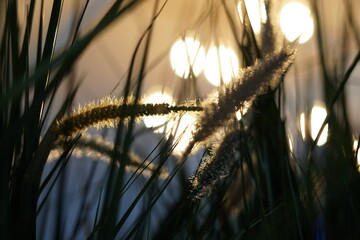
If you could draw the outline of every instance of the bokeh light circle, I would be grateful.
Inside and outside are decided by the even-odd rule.
[[[173,45],[170,52],[170,60],[172,68],[177,76],[184,78],[188,78],[190,76],[191,70],[195,76],[199,75],[203,69],[203,65],[205,60],[205,50],[201,45],[199,41],[191,37],[186,37],[184,40],[182,39],[176,41]]]
[[[312,108],[311,115],[311,136],[314,141],[316,137],[319,132],[322,125],[327,115],[327,112],[325,108],[321,106],[317,105],[316,105]],[[326,124],[323,130],[317,143],[318,146],[321,146],[325,144],[327,140],[328,134],[328,125]]]
[[[244,2],[246,7],[246,11],[249,17],[250,22],[254,33],[260,33],[261,28],[261,24],[266,22],[267,20],[267,15],[264,0],[245,0]],[[240,1],[237,6],[237,9],[239,13],[241,23],[242,21],[242,24],[244,20],[243,12],[245,12],[242,8],[242,2]]]
[[[209,49],[206,56],[206,60],[204,68],[204,72],[207,79],[212,85],[216,86],[220,86],[221,80],[225,83],[230,82],[234,76],[237,76],[239,69],[239,62],[237,57],[235,53],[232,49],[224,47],[223,45],[219,47],[213,47]]]
[[[144,99],[144,103],[154,103],[152,104],[161,103],[165,103],[172,104],[173,102],[173,98],[168,94],[164,92],[154,92],[148,96]],[[153,128],[158,127],[164,124],[165,124],[168,119],[167,116],[146,116],[148,117],[144,117],[144,122],[145,126],[149,128]],[[161,127],[156,130],[157,132],[161,132],[165,129]]]
[[[305,140],[306,136],[306,129],[309,128],[311,137],[314,141],[315,140],[319,132],[324,121],[327,116],[327,112],[325,108],[322,104],[318,103],[316,103],[313,107],[310,114],[310,120],[306,119],[305,113],[301,113],[300,116],[300,131],[303,139]],[[327,142],[328,134],[328,124],[326,124],[321,134],[317,143],[318,147],[323,145]],[[309,127],[306,126],[308,125]]]
[[[167,127],[169,131],[166,136],[168,139],[171,135],[174,139],[175,148],[173,149],[173,153],[180,155],[182,154],[188,145],[192,138],[193,130],[195,129],[195,125],[196,119],[193,115],[189,113],[184,113],[186,114],[182,115],[180,119],[179,118],[171,120],[167,125]]]
[[[313,20],[311,16],[311,12],[309,8],[303,4],[298,2],[290,2],[283,7],[280,13],[280,26],[281,30],[287,39],[291,42],[299,38],[299,43],[304,43],[310,39],[313,34],[314,29],[314,25]]]

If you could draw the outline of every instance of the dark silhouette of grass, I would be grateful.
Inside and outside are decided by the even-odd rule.
[[[48,23],[43,21],[44,1],[37,6],[35,0],[28,1],[24,25],[20,24],[18,8],[20,1],[8,0],[1,4],[6,14],[1,17],[0,60],[0,138],[0,239],[43,239],[50,228],[52,238],[66,239],[64,229],[69,228],[73,240],[85,234],[89,239],[322,239],[360,239],[360,185],[359,173],[356,160],[359,148],[353,150],[353,131],[348,120],[345,88],[360,59],[359,50],[354,55],[345,44],[338,44],[342,62],[335,66],[328,59],[327,39],[324,16],[316,0],[310,1],[314,18],[316,45],[326,106],[328,114],[316,138],[297,141],[304,157],[293,153],[288,144],[288,121],[284,116],[284,86],[293,57],[292,45],[281,38],[272,12],[259,35],[255,35],[245,9],[244,23],[240,24],[238,17],[232,10],[236,8],[236,3],[222,0],[216,5],[210,5],[198,19],[201,23],[219,11],[224,11],[235,42],[243,58],[243,72],[227,85],[219,87],[217,102],[210,98],[198,100],[196,105],[143,104],[140,99],[148,66],[149,50],[158,43],[153,42],[154,26],[168,2],[155,0],[151,21],[136,45],[122,91],[122,100],[110,101],[88,106],[76,113],[67,114],[79,89],[79,84],[69,84],[68,94],[55,103],[55,97],[61,86],[67,84],[66,77],[74,70],[76,62],[89,45],[110,26],[137,7],[143,1],[114,1],[97,23],[84,34],[79,31],[90,1],[85,1],[74,24],[68,44],[62,49],[56,50],[64,0],[53,2]],[[133,144],[146,130],[135,131],[138,116],[143,116],[187,113],[192,111],[199,112],[193,138],[183,156],[177,158],[172,154],[180,139],[162,139],[146,157],[133,154]],[[89,173],[83,190],[78,193],[82,200],[74,219],[74,225],[68,226],[64,213],[68,211],[66,203],[69,171],[75,158],[70,156],[78,151],[95,152],[103,158],[110,159],[107,170],[100,183],[92,184],[92,178],[100,164],[96,160]],[[112,144],[81,138],[81,133],[88,127],[109,122],[116,132]],[[338,38],[345,42],[348,32],[353,38],[359,48],[359,35],[352,6],[355,1],[344,1],[345,14],[343,35]],[[201,161],[191,179],[185,167],[194,157]],[[327,142],[321,149],[316,145],[326,124],[330,130]],[[54,148],[60,153],[51,168],[46,172],[45,165]],[[193,155],[193,147],[200,142],[207,144],[203,156]],[[241,120],[235,119],[235,111],[244,107],[245,103],[249,108]],[[35,42],[36,50],[35,64],[31,59],[30,39]],[[190,72],[191,84],[186,86],[197,88],[197,78]],[[266,10],[275,11],[273,1],[265,0]],[[350,52],[354,60],[346,66]],[[48,223],[48,227],[39,227],[40,222]],[[56,204],[51,204],[51,198],[57,198]],[[50,111],[56,111],[55,117],[51,117]],[[184,89],[195,93],[198,89]],[[171,202],[164,196],[171,194]],[[36,30],[34,21],[40,23]],[[92,209],[95,217],[89,217]],[[86,219],[95,219],[90,224]],[[95,198],[92,193],[99,190]]]

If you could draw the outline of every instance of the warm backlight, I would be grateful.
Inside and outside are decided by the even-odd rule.
[[[254,33],[260,33],[261,28],[261,24],[266,22],[267,18],[266,10],[265,5],[263,0],[245,0],[246,11],[247,13]],[[240,1],[237,6],[241,22],[243,22],[244,17],[243,14],[245,11],[243,11],[242,6],[242,2]]]
[[[305,141],[306,135],[306,131],[305,118],[305,114],[303,113],[301,113],[300,118],[300,129],[302,136],[302,137]]]
[[[311,115],[311,133],[312,139],[316,140],[315,139],[327,115],[327,113],[324,107],[319,106],[315,106],[312,108]],[[327,140],[328,132],[328,125],[326,124],[323,130],[317,143],[318,146],[321,146],[325,144]]]
[[[300,43],[304,43],[310,39],[313,33],[314,29],[314,25],[313,20],[311,16],[311,13],[308,7],[298,2],[290,2],[281,9],[280,16],[280,26],[281,30],[287,39],[292,42],[298,38]]]
[[[232,49],[223,46],[217,47],[213,47],[209,49],[207,54],[206,59],[204,70],[206,78],[211,84],[215,86],[220,86],[221,82],[226,83],[230,82],[232,78],[238,74],[239,68],[239,64],[238,59],[235,53]]]
[[[311,136],[312,139],[315,140],[326,117],[327,117],[327,113],[325,108],[323,106],[319,105],[315,105],[312,109],[311,111],[310,120],[306,119],[305,113],[301,113],[300,118],[300,131],[303,139],[305,140],[306,136],[306,130],[307,126],[309,127]],[[325,144],[327,140],[328,134],[328,124],[326,124],[321,134],[317,143],[318,146],[321,146]]]
[[[194,129],[195,124],[194,126],[196,120],[195,117],[188,113],[186,113],[179,119],[175,119],[169,122],[167,126],[169,130],[167,134],[167,138],[168,138],[173,135],[175,147],[173,152],[176,154],[180,154],[180,156],[188,145],[192,137],[192,133]]]
[[[353,149],[355,153],[357,156],[357,166],[359,172],[360,170],[360,151],[358,149],[358,144],[359,144],[358,140],[354,140],[353,145]]]
[[[203,66],[205,58],[205,49],[201,46],[200,42],[190,37],[186,37],[185,39],[181,39],[175,42],[171,48],[170,57],[171,64],[174,71],[179,77],[185,78],[189,78],[191,71],[196,77],[200,74],[203,69]]]
[[[144,124],[149,128],[160,127],[157,129],[158,132],[162,132],[164,129],[165,128],[161,127],[158,126],[164,125],[166,122],[168,118],[165,116],[149,116],[144,118]],[[156,92],[146,97],[144,101],[146,103],[165,103],[172,104],[173,100],[171,96],[170,95],[163,92]]]
[[[190,114],[186,113],[185,115],[179,116],[170,115],[166,116],[152,116],[144,117],[144,123],[146,127],[151,128],[156,128],[155,132],[160,133],[165,133],[167,139],[173,136],[175,147],[173,153],[180,154],[184,151],[188,144],[192,136],[192,132],[194,128],[195,117]],[[155,92],[145,98],[144,103],[165,103],[172,104],[173,100],[170,95],[162,92]]]

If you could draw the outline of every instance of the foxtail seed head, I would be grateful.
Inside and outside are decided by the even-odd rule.
[[[240,75],[227,84],[219,88],[215,100],[210,98],[202,104],[203,108],[202,114],[198,118],[192,138],[184,152],[183,156],[180,160],[180,163],[184,162],[198,143],[203,141],[212,136],[215,131],[220,127],[226,125],[229,120],[234,116],[236,111],[243,108],[246,104],[247,109],[251,105],[252,101],[258,96],[265,93],[269,88],[274,90],[279,83],[284,70],[285,72],[294,59],[295,51],[287,48],[277,53],[272,53],[257,61],[251,66],[240,72]]]
[[[95,127],[99,128],[106,127],[115,127],[120,121],[125,123],[132,117],[140,118],[139,117],[155,115],[164,115],[172,112],[193,111],[201,111],[202,107],[192,105],[188,106],[187,105],[173,106],[165,103],[155,104],[144,104],[140,102],[134,102],[133,98],[129,98],[126,102],[122,99],[120,99],[107,97],[100,100],[96,103],[87,104],[84,108],[79,107],[78,110],[62,118],[53,129],[58,135],[58,140],[65,139],[78,132],[85,132],[88,127]]]
[[[195,174],[190,180],[191,186],[191,199],[198,199],[205,195],[210,195],[211,193],[216,187],[221,180],[229,175],[233,167],[237,160],[235,154],[239,149],[241,136],[243,133],[239,130],[235,130],[224,136],[219,145],[215,146],[210,156],[205,157]]]
[[[227,121],[233,117],[236,111],[243,108],[245,104],[248,105],[258,96],[265,93],[269,88],[274,89],[280,81],[282,73],[288,68],[294,57],[294,50],[285,49],[278,53],[269,55],[260,60],[256,61],[254,65],[243,70],[238,77],[223,87],[219,88],[218,92],[218,96],[216,100],[205,101],[203,105],[204,110],[198,119],[196,126],[197,130],[195,132],[193,138],[196,143],[204,140],[213,134],[213,132],[221,126],[225,125]]]

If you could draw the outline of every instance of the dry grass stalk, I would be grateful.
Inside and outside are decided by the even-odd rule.
[[[269,89],[275,89],[279,83],[282,75],[288,68],[294,58],[295,51],[287,48],[279,52],[267,55],[262,59],[256,61],[254,65],[240,72],[239,76],[225,86],[219,88],[217,98],[214,99],[210,98],[203,103],[203,111],[198,119],[192,140],[185,151],[181,161],[185,160],[196,144],[205,140],[211,136],[220,127],[225,125],[234,115],[236,111],[245,107],[249,107],[254,99],[258,96],[265,93]]]
[[[78,132],[85,132],[88,127],[95,127],[99,128],[106,127],[115,127],[119,121],[126,122],[132,117],[140,118],[139,117],[155,115],[165,115],[173,112],[192,111],[201,111],[202,107],[191,105],[172,106],[166,103],[154,104],[144,104],[140,102],[135,103],[132,98],[128,98],[126,102],[122,99],[106,97],[95,103],[95,102],[88,104],[84,107],[79,106],[78,111],[74,110],[73,113],[62,118],[53,129],[58,135],[59,140],[67,138]]]
[[[210,195],[216,187],[220,181],[231,173],[231,170],[237,160],[235,153],[237,152],[240,145],[240,140],[242,132],[238,130],[234,130],[226,135],[224,137],[221,141],[221,143],[215,146],[210,156],[205,157],[202,162],[194,176],[190,180],[192,189],[191,192],[191,199],[199,199],[205,195]]]

